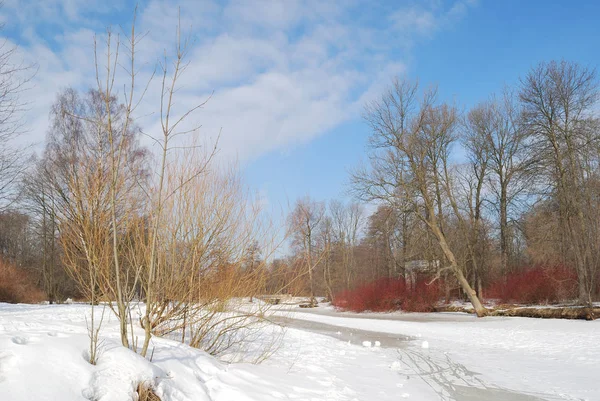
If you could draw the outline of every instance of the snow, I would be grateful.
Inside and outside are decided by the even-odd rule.
[[[596,339],[600,325],[596,322],[493,317],[481,319],[459,314],[368,314],[359,316],[337,313],[328,308],[316,308],[309,313],[297,312],[292,315],[298,324],[286,329],[280,348],[262,364],[224,363],[201,351],[167,338],[152,339],[152,362],[119,344],[117,319],[107,313],[101,333],[102,345],[97,365],[90,365],[86,358],[89,346],[86,322],[90,309],[89,305],[16,305],[0,304],[0,401],[50,400],[73,401],[77,400],[118,401],[132,400],[136,385],[141,382],[152,384],[163,401],[256,401],[297,400],[302,401],[411,400],[597,400],[600,393],[597,377],[600,360],[600,343]],[[265,327],[265,334],[272,335],[281,327]]]
[[[378,313],[370,314],[336,313],[326,308],[309,312],[295,312],[293,318],[336,326],[380,333],[404,334],[415,338],[407,353],[416,352],[417,358],[427,358],[412,368],[422,373],[422,365],[437,364],[439,369],[454,369],[458,367],[465,367],[487,386],[533,395],[541,399],[588,400],[600,400],[600,384],[598,377],[600,362],[600,342],[597,337],[600,332],[600,321],[519,318],[513,317],[488,317],[479,319],[472,315],[459,313],[411,314],[394,313],[384,316]],[[450,378],[453,383],[456,378]]]
[[[121,346],[118,340],[117,320],[111,315],[107,315],[101,334],[103,343],[97,366],[87,363],[88,336],[85,322],[91,308],[87,305],[0,305],[0,399],[13,401],[38,400],[84,400],[111,401],[132,400],[136,384],[140,382],[153,383],[162,401],[272,401],[284,399],[341,401],[378,399],[383,401],[397,399],[397,385],[402,383],[396,372],[388,368],[392,361],[388,355],[382,355],[365,348],[328,337],[299,330],[288,329],[282,346],[274,356],[261,365],[242,363],[225,364],[200,351],[168,339],[155,338],[151,346],[154,350],[152,362]]]

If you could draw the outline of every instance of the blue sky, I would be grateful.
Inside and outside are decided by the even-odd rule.
[[[138,29],[150,32],[139,49],[143,76],[149,72],[164,49],[172,50],[178,5],[181,9],[182,24],[194,40],[188,72],[182,82],[180,106],[195,103],[215,92],[207,106],[192,118],[191,124],[202,124],[202,135],[213,140],[221,130],[221,157],[238,159],[250,186],[276,208],[307,194],[317,199],[346,198],[348,171],[364,158],[368,130],[360,117],[363,104],[380,93],[394,75],[407,75],[422,82],[439,84],[440,95],[466,109],[506,85],[512,85],[539,61],[564,58],[594,67],[600,64],[600,1],[483,1],[465,0],[383,1],[253,0],[219,1],[215,0],[139,1]],[[102,39],[106,25],[129,25],[135,2],[109,0],[96,1],[58,0],[33,1],[5,0],[0,16],[5,25],[1,35],[19,47],[22,59],[39,64],[33,87],[26,95],[31,106],[27,116],[28,140],[41,145],[48,122],[48,111],[57,91],[68,86],[84,89],[93,85],[93,34]],[[156,87],[152,86],[142,106],[140,122],[148,132],[157,128],[155,110]]]
[[[460,20],[440,31],[418,39],[408,55],[395,55],[406,64],[406,74],[423,82],[437,84],[442,97],[450,101],[456,101],[462,109],[467,109],[495,92],[501,91],[505,85],[516,86],[521,76],[537,63],[562,58],[593,67],[600,66],[600,1],[513,1],[485,1],[474,4]],[[249,166],[249,176],[256,185],[265,185],[269,193],[276,193],[278,188],[285,188],[285,196],[292,200],[307,193],[317,198],[328,199],[347,196],[348,171],[365,157],[366,141],[370,132],[358,115],[318,138],[286,153],[278,152],[264,156]]]

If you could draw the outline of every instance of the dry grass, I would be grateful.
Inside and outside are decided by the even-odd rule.
[[[161,401],[159,397],[157,396],[152,387],[145,382],[140,382],[138,385],[136,392],[137,392],[137,401]]]
[[[13,265],[0,259],[0,302],[19,303],[38,303],[45,300],[45,294],[36,286],[34,277],[24,269],[18,268]]]

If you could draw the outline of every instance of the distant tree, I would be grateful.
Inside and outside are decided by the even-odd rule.
[[[358,244],[360,231],[364,222],[364,208],[357,203],[345,204],[336,200],[334,200],[329,203],[330,224],[336,247],[339,255],[346,289],[350,288],[356,277],[356,263],[354,253],[355,248]]]
[[[325,216],[325,203],[315,201],[307,196],[298,200],[292,212],[288,218],[288,229],[294,245],[300,250],[305,267],[305,271],[309,278],[309,287],[311,302],[315,303],[315,282],[314,271],[319,262],[319,256],[316,251],[316,241],[319,228],[323,221]]]
[[[487,101],[480,103],[468,113],[466,124],[466,147],[470,155],[473,165],[482,165],[476,161],[485,156],[486,175],[485,180],[486,188],[489,188],[489,200],[497,213],[499,230],[501,259],[501,271],[505,274],[514,256],[513,245],[514,229],[511,230],[510,221],[515,221],[517,216],[511,213],[511,208],[515,212],[517,199],[527,191],[531,193],[533,184],[532,161],[528,154],[527,137],[523,124],[522,111],[517,99],[510,89],[505,89],[500,97],[493,96]],[[484,199],[479,195],[480,200]]]

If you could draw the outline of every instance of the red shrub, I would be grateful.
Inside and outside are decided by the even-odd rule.
[[[485,293],[487,298],[493,299],[497,299],[503,302],[511,302],[533,304],[556,303],[562,301],[571,300],[577,297],[577,277],[575,272],[571,269],[562,266],[556,267],[545,267],[539,266],[510,274],[506,277],[500,279],[490,285]]]
[[[45,299],[43,292],[34,284],[34,281],[27,272],[12,265],[0,260],[0,302],[19,303],[36,303]]]
[[[361,285],[351,290],[343,291],[335,296],[333,304],[336,308],[344,310],[357,312],[370,311],[376,312],[398,310],[421,312],[432,311],[440,297],[440,288],[438,283],[427,285],[426,280],[419,280],[411,289],[407,286],[403,278],[395,279],[385,278]]]

